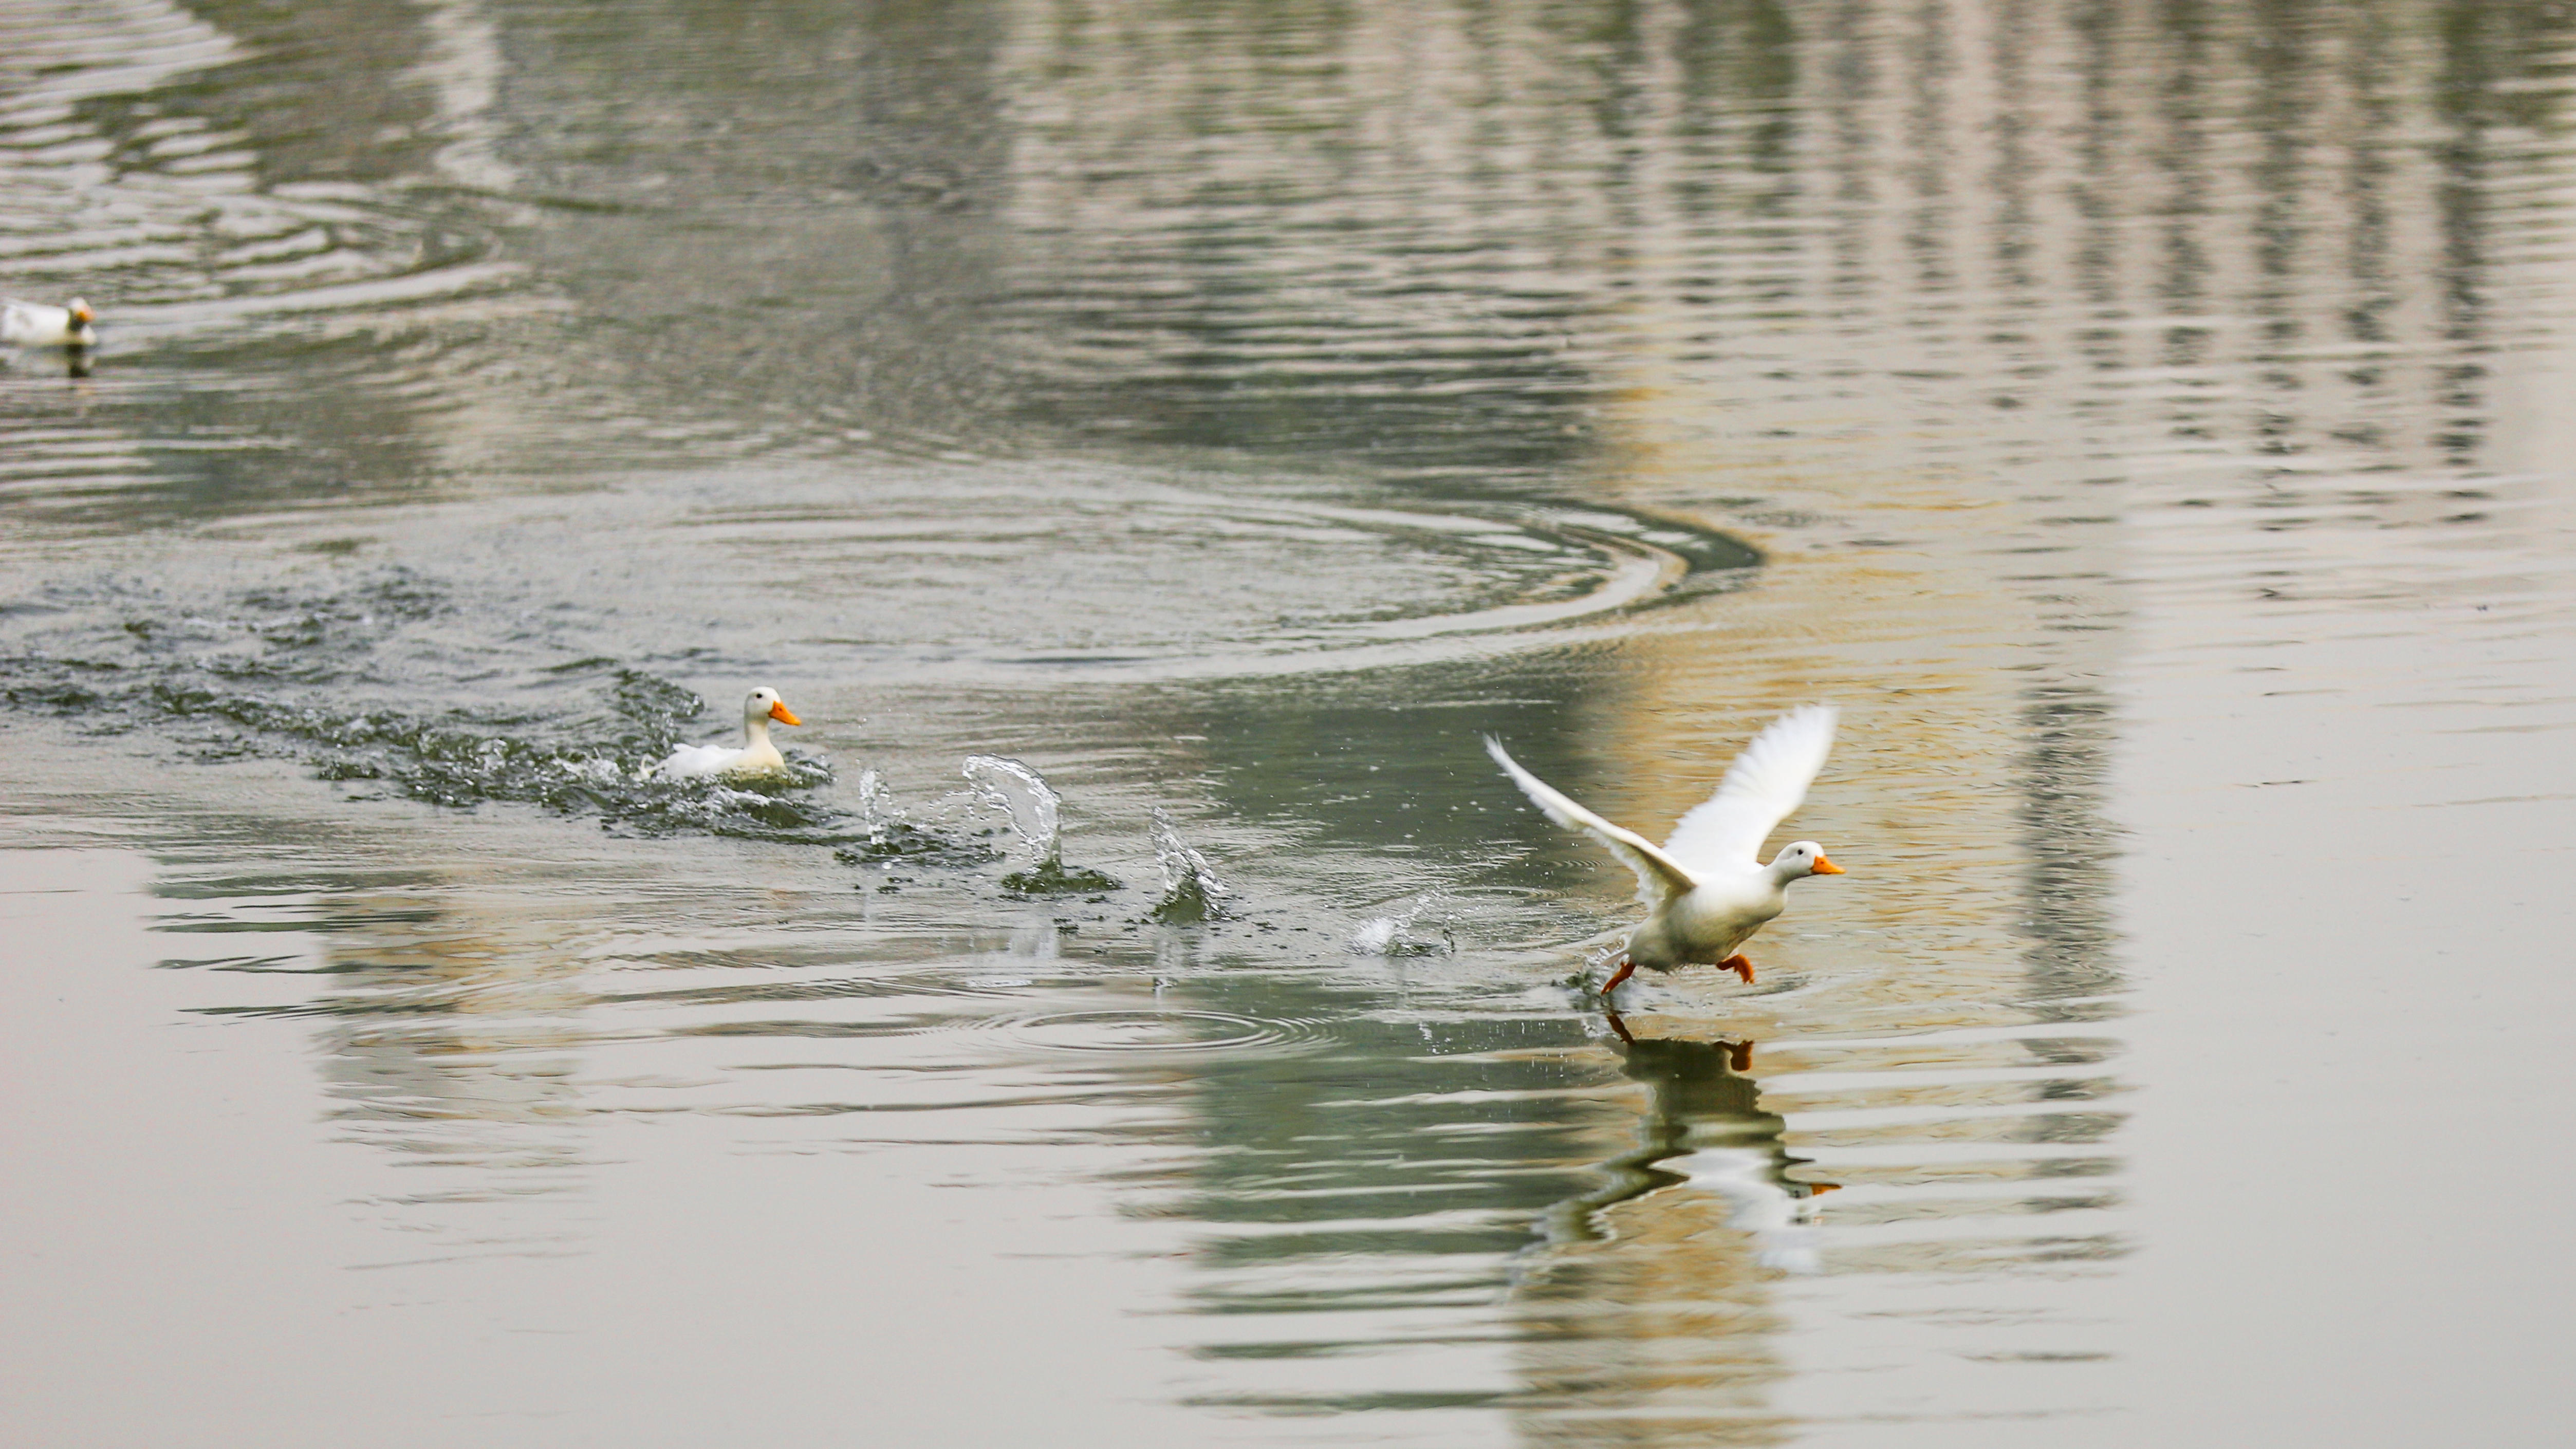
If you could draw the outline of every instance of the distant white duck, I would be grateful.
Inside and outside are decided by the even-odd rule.
[[[791,726],[801,725],[801,720],[784,704],[777,692],[764,686],[751,692],[745,700],[743,717],[744,743],[740,749],[717,745],[683,745],[647,773],[663,778],[678,779],[776,774],[785,773],[785,761],[770,739],[768,722],[773,719]]]
[[[1630,935],[1620,964],[1600,989],[1605,997],[1641,965],[1663,972],[1694,962],[1736,971],[1747,985],[1754,981],[1754,965],[1736,949],[1785,908],[1785,885],[1808,875],[1846,873],[1812,840],[1787,845],[1766,867],[1756,852],[1772,829],[1797,807],[1824,762],[1833,742],[1837,713],[1831,706],[1811,705],[1792,711],[1771,724],[1734,760],[1715,794],[1681,818],[1663,848],[1596,815],[1527,772],[1488,736],[1487,749],[1543,813],[1563,826],[1588,832],[1621,858],[1639,878],[1638,898],[1651,914]]]
[[[83,299],[74,298],[66,308],[16,299],[0,300],[0,343],[22,346],[95,346],[94,313]]]

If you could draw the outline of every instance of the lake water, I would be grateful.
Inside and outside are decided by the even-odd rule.
[[[0,1],[0,291],[98,308],[97,355],[18,352],[0,370],[0,966],[7,1025],[0,1440],[69,1445],[1798,1445],[2543,1444],[2571,1409],[2566,959],[2576,753],[2576,13],[2559,4],[973,4]],[[1480,740],[1658,838],[1769,717],[1812,699],[1845,711],[1835,755],[1787,827],[1843,863],[1751,944],[1759,985],[1708,970],[1637,982],[1615,1020],[1575,984],[1635,917],[1624,872],[1522,806]],[[784,693],[798,784],[753,792],[635,780],[675,740],[718,738],[753,685]],[[975,755],[1020,762],[1060,797],[1062,890],[1035,889],[1034,787]]]

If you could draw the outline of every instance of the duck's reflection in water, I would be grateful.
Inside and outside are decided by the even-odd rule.
[[[1837,1185],[1793,1178],[1788,1170],[1806,1161],[1789,1155],[1783,1142],[1784,1119],[1761,1108],[1759,1084],[1749,1076],[1755,1047],[1749,1041],[1637,1038],[1616,1011],[1604,1017],[1621,1043],[1624,1074],[1647,1085],[1653,1094],[1636,1149],[1605,1162],[1608,1184],[1550,1209],[1549,1235],[1556,1243],[1598,1241],[1607,1236],[1604,1214],[1611,1208],[1671,1187],[1716,1194],[1727,1206],[1726,1226],[1751,1238],[1754,1259],[1761,1267],[1785,1273],[1812,1273],[1819,1267],[1815,1237],[1817,1198]]]
[[[1612,1012],[1624,1072],[1652,1093],[1635,1148],[1606,1161],[1604,1186],[1554,1205],[1545,1218],[1548,1241],[1526,1262],[1516,1294],[1525,1375],[1521,1431],[1531,1443],[1597,1443],[1614,1422],[1619,1443],[1770,1444],[1789,1438],[1791,1425],[1767,1404],[1769,1386],[1786,1372],[1771,1343],[1784,1324],[1768,1288],[1780,1275],[1816,1272],[1818,1199],[1834,1185],[1794,1178],[1781,1116],[1761,1109],[1749,1042],[1638,1037]]]

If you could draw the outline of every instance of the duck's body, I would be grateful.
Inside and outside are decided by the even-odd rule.
[[[1766,870],[1751,878],[1729,877],[1705,881],[1648,918],[1632,932],[1625,949],[1630,961],[1650,969],[1666,972],[1685,964],[1715,964],[1735,955],[1736,949],[1786,909],[1785,882]]]
[[[86,302],[75,297],[67,307],[12,299],[0,300],[0,343],[17,346],[89,347],[95,345],[94,315]]]
[[[1786,884],[1809,875],[1843,873],[1813,841],[1785,846],[1767,866],[1756,852],[1771,830],[1799,804],[1831,747],[1837,713],[1828,706],[1808,706],[1786,714],[1757,736],[1731,766],[1716,794],[1684,816],[1661,848],[1587,810],[1525,770],[1490,738],[1487,749],[1536,805],[1556,823],[1591,834],[1621,858],[1639,878],[1638,898],[1650,914],[1630,935],[1620,967],[1601,989],[1605,996],[1640,966],[1663,972],[1688,964],[1716,964],[1736,971],[1748,985],[1755,978],[1751,963],[1737,948],[1786,908]]]
[[[744,710],[744,743],[739,747],[716,745],[683,745],[647,773],[666,779],[757,776],[785,774],[787,764],[771,740],[768,726],[771,719],[793,726],[802,723],[773,690],[765,687],[753,691],[746,699]]]

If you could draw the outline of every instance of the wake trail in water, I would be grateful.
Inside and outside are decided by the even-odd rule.
[[[833,778],[826,762],[795,753],[777,785],[648,779],[641,772],[675,746],[704,703],[688,689],[608,657],[497,668],[491,645],[448,638],[458,610],[443,588],[399,568],[335,592],[247,589],[215,600],[175,604],[149,589],[108,586],[19,600],[0,613],[0,701],[17,710],[75,720],[93,735],[153,731],[206,762],[271,756],[304,759],[322,780],[380,783],[390,793],[454,809],[504,801],[599,817],[607,828],[648,835],[694,832],[822,844],[860,838],[866,824],[809,796]],[[470,658],[483,699],[433,705],[423,695],[456,697],[459,657]]]

